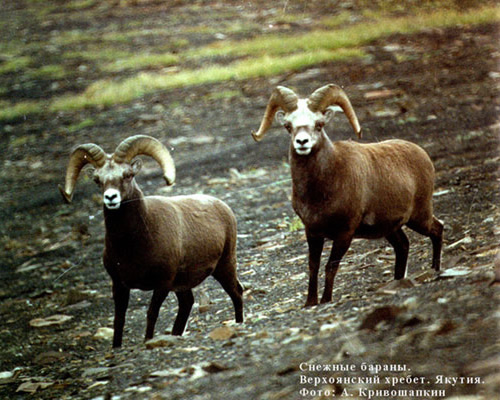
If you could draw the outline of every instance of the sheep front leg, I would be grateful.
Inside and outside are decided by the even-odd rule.
[[[335,239],[333,243],[331,253],[328,261],[325,267],[325,285],[323,294],[321,300],[321,304],[331,302],[332,298],[332,295],[334,279],[338,270],[340,262],[342,258],[349,248],[352,241],[352,236],[346,236],[348,237],[339,238]]]
[[[309,279],[308,294],[306,302],[305,307],[313,306],[318,304],[317,288],[318,284],[318,273],[320,265],[321,256],[324,244],[324,238],[320,237],[314,237],[306,233],[307,237],[307,241],[309,249]]]
[[[172,332],[173,335],[182,335],[184,331],[194,300],[193,294],[191,290],[185,290],[187,291],[175,292],[178,299],[179,307],[178,313],[174,323],[174,326]]]
[[[147,314],[147,325],[145,337],[146,341],[154,337],[154,333],[155,325],[158,317],[161,306],[168,294],[170,290],[160,289],[155,289],[153,293]]]
[[[130,293],[130,289],[127,288],[117,281],[113,281],[113,296],[115,308],[114,324],[113,343],[113,348],[121,347],[126,313],[128,306]]]

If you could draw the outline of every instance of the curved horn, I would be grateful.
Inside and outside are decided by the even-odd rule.
[[[345,92],[338,86],[334,84],[330,84],[317,89],[308,99],[308,107],[314,112],[320,111],[325,112],[326,108],[334,104],[340,106],[343,110],[358,138],[361,138],[361,128],[353,108]]]
[[[64,199],[67,203],[71,202],[75,185],[81,170],[88,163],[92,164],[94,167],[99,168],[104,165],[106,158],[106,154],[102,148],[97,145],[92,143],[76,146],[71,154],[68,166],[66,172],[65,185],[64,189],[59,185],[59,189]]]
[[[151,157],[157,161],[162,168],[167,185],[172,185],[175,180],[175,167],[174,162],[169,152],[161,142],[151,136],[141,135],[136,135],[123,140],[117,147],[112,158],[118,163],[129,162],[138,155],[146,155]]]
[[[255,141],[260,141],[271,125],[274,117],[279,108],[283,109],[286,112],[290,112],[297,109],[298,97],[292,90],[282,86],[277,86],[274,90],[267,105],[264,116],[262,120],[258,132],[252,132],[252,135]]]

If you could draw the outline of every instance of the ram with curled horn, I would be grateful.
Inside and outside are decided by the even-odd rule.
[[[354,238],[365,238],[369,239],[386,238],[393,247],[396,255],[394,278],[398,280],[405,277],[409,247],[409,241],[402,227],[406,226],[431,239],[433,250],[432,267],[439,272],[443,233],[443,225],[433,214],[434,167],[427,153],[418,145],[402,140],[389,140],[372,144],[358,143],[352,140],[332,142],[324,130],[324,125],[333,119],[335,105],[341,107],[355,133],[360,137],[361,130],[356,114],[345,92],[338,85],[330,84],[318,89],[307,98],[301,99],[290,89],[281,86],[276,88],[269,99],[259,130],[251,136],[259,142],[270,127],[275,116],[290,134],[289,156],[292,180],[292,206],[304,224],[309,251],[309,283],[306,307],[318,304],[318,274],[321,256],[325,239],[333,240],[331,253],[325,268],[325,285],[321,303],[332,301],[333,284],[340,262]]]
[[[165,180],[169,186],[175,182],[175,166],[169,151],[156,139],[150,136],[138,135],[127,138],[119,144],[113,154],[107,154],[98,145],[90,143],[78,146],[72,151],[66,174],[65,187],[60,189],[65,201],[71,202],[76,182],[83,167],[90,163],[94,169],[94,179],[103,192],[105,239],[103,263],[112,280],[115,309],[113,347],[121,347],[126,313],[131,289],[152,290],[153,294],[147,314],[146,340],[152,338],[160,307],[170,291],[174,291],[178,299],[179,309],[171,334],[182,336],[194,301],[192,289],[211,275],[219,282],[232,299],[236,322],[243,322],[242,287],[237,278],[236,269],[236,219],[230,208],[222,201],[210,196],[200,195],[166,197],[162,196],[145,196],[134,179],[141,168],[141,160],[136,156],[145,155],[155,159],[162,169]]]

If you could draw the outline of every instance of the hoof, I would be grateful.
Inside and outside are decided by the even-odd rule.
[[[315,301],[306,301],[305,305],[304,303],[304,308],[308,308],[314,306],[316,306],[318,304],[317,300]]]

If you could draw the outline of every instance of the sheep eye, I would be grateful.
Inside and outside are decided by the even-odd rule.
[[[322,122],[318,122],[315,124],[315,128],[317,131],[321,131],[323,129],[324,125],[324,123]]]
[[[287,122],[284,125],[285,128],[290,134],[292,130],[292,126],[291,123]]]
[[[127,172],[123,174],[123,179],[126,180],[131,180],[133,178],[133,174],[131,172]]]
[[[98,176],[94,176],[94,177],[93,179],[96,184],[99,185],[101,184],[100,180]]]

